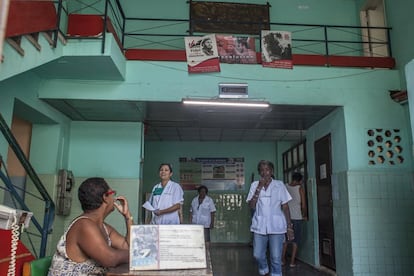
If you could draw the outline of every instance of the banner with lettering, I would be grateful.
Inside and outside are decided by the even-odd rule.
[[[257,64],[256,52],[255,47],[255,38],[253,37],[232,36],[226,35],[216,35],[217,45],[219,56],[220,62],[225,63],[248,64]]]

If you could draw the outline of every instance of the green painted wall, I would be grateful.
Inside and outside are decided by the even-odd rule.
[[[142,124],[139,122],[130,123],[124,122],[72,122],[71,126],[69,168],[79,177],[98,176],[116,178],[139,178],[139,164],[141,160],[141,130]]]
[[[412,10],[414,10],[414,1],[397,1],[385,0],[387,19],[388,25],[393,28],[391,35],[392,43],[393,55],[396,59],[397,63],[397,67],[400,71],[401,75],[401,86],[403,89],[407,87],[406,80],[407,77],[405,76],[404,67],[411,61],[414,56],[414,48],[411,42],[407,42],[407,34],[411,33],[411,24],[408,22],[412,22]]]
[[[337,274],[342,275],[410,275],[414,273],[409,263],[414,259],[406,244],[412,240],[409,226],[413,224],[412,136],[409,125],[411,120],[407,114],[407,105],[400,105],[390,100],[388,90],[404,88],[405,80],[400,70],[405,66],[410,100],[414,89],[414,67],[410,61],[414,55],[412,44],[407,38],[412,4],[407,1],[386,1],[388,23],[393,29],[392,35],[394,55],[397,59],[397,70],[381,70],[346,68],[296,67],[292,70],[264,68],[259,65],[238,66],[222,63],[220,73],[189,75],[185,62],[150,62],[128,61],[124,66],[119,55],[114,58],[118,71],[125,76],[125,81],[102,81],[43,79],[30,72],[18,75],[62,54],[61,48],[52,51],[46,44],[38,54],[24,39],[23,46],[28,49],[25,58],[21,57],[6,45],[5,60],[0,66],[0,111],[8,124],[18,111],[15,105],[17,99],[38,113],[33,119],[34,127],[30,160],[45,182],[47,189],[54,195],[56,187],[56,170],[63,167],[73,169],[78,184],[86,177],[97,175],[106,177],[111,186],[127,196],[132,203],[134,216],[139,220],[141,216],[140,189],[146,190],[158,181],[157,169],[160,162],[169,161],[177,168],[177,158],[181,155],[235,154],[241,149],[221,143],[210,143],[204,149],[192,143],[145,143],[145,155],[142,151],[142,133],[140,123],[121,124],[117,123],[72,122],[39,99],[50,98],[114,99],[121,100],[178,101],[187,96],[216,97],[218,82],[248,82],[250,98],[265,98],[275,104],[311,104],[338,105],[338,109],[310,128],[307,133],[308,175],[308,193],[310,220],[306,223],[303,247],[300,252],[300,258],[314,265],[319,266],[316,212],[316,193],[313,142],[330,132],[332,136],[332,162],[337,194],[334,204],[335,233],[337,260]],[[359,25],[358,8],[361,1],[338,0],[334,1],[281,1],[268,1],[272,6],[272,20],[278,22]],[[384,165],[368,166],[368,129],[401,129],[404,162],[395,166]],[[255,163],[266,156],[280,165],[281,153],[289,147],[289,143],[253,143],[242,147],[249,159],[247,173],[255,172]],[[221,223],[214,237],[218,241],[233,241],[235,231],[242,228],[239,241],[248,241],[248,210],[231,205],[232,212],[223,214],[222,221],[229,221],[232,215],[240,213],[241,223],[236,227]],[[163,10],[169,18],[187,16],[187,3],[168,0]],[[80,213],[79,205],[75,197],[71,216],[57,217],[52,240],[56,241],[72,217]],[[244,203],[243,194],[214,194],[215,201],[224,205],[230,201]],[[123,221],[113,213],[108,221],[123,229]],[[0,136],[0,155],[6,156],[8,143]],[[77,46],[66,45],[64,51],[70,55],[82,50]],[[158,10],[158,6],[151,2],[145,8],[139,9],[146,17],[151,8]],[[189,192],[186,196],[186,202],[195,195]]]
[[[407,80],[408,101],[411,123],[411,132],[413,135],[414,131],[414,60],[412,60],[406,65],[405,69],[405,73]],[[412,153],[414,153],[414,146],[412,149]]]

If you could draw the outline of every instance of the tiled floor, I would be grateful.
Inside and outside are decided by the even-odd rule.
[[[259,275],[258,272],[256,263],[253,257],[252,248],[247,245],[235,245],[215,244],[211,244],[210,249],[210,253],[214,275],[215,276],[254,276]],[[303,262],[297,261],[296,267],[292,268],[288,266],[283,266],[283,276],[308,276],[321,275],[325,276],[332,275],[332,273],[319,271]]]

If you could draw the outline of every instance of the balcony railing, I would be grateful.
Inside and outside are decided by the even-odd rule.
[[[62,34],[68,39],[102,39],[102,53],[105,48],[105,37],[107,32],[113,33],[121,49],[128,57],[132,56],[127,52],[138,50],[140,54],[147,53],[139,50],[166,51],[171,54],[175,51],[184,51],[184,36],[201,36],[206,34],[192,32],[190,27],[196,23],[189,18],[158,18],[126,17],[122,1],[116,0],[100,0],[86,5],[84,1],[72,0],[56,0],[51,2],[55,5],[57,15],[51,15],[56,22],[54,42],[56,46],[58,34]],[[287,31],[292,32],[292,54],[297,61],[305,58],[316,59],[323,65],[330,65],[331,61],[339,57],[353,57],[369,58],[374,61],[382,58],[393,62],[390,37],[391,27],[374,27],[285,23],[281,22],[270,22],[270,30]],[[237,36],[250,36],[256,38],[256,52],[260,53],[261,49],[260,40],[260,34],[242,34],[238,31]],[[38,2],[44,5],[45,1],[23,1],[32,4]],[[32,24],[32,22],[22,21],[18,24]],[[180,59],[185,58],[185,53],[179,53]],[[148,56],[140,58],[149,59],[152,57]],[[74,10],[73,6],[82,7]],[[72,5],[76,1],[80,5]],[[262,24],[259,22],[255,23],[249,22],[253,24]],[[41,31],[51,31],[49,30],[37,30]]]

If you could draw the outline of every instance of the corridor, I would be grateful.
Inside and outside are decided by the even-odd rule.
[[[215,276],[254,276],[259,275],[258,272],[256,263],[253,257],[252,248],[247,245],[236,245],[216,244],[212,244],[210,248],[210,252],[214,275]],[[325,271],[320,271],[303,262],[297,261],[296,267],[292,268],[288,266],[283,266],[283,276],[323,276],[336,275],[332,272],[327,270]]]

